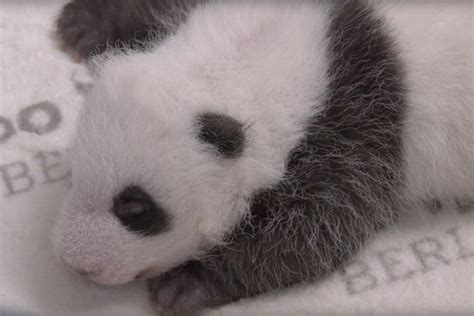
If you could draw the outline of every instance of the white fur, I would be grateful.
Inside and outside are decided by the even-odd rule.
[[[152,268],[157,274],[200,254],[201,246],[219,243],[224,233],[247,213],[250,194],[279,181],[283,175],[288,154],[303,135],[305,120],[318,110],[318,98],[326,89],[325,11],[320,5],[307,3],[229,3],[205,5],[196,9],[176,34],[148,53],[112,56],[103,64],[78,124],[78,133],[73,152],[73,188],[63,210],[58,230],[58,249],[63,259],[76,269],[94,272],[91,279],[104,284],[117,284],[129,281],[142,270]],[[171,213],[172,229],[152,237],[141,237],[128,232],[110,212],[112,197],[131,182],[143,187]],[[245,123],[248,141],[243,157],[228,160],[217,157],[198,141],[194,122],[196,115],[205,111],[227,114]]]
[[[454,197],[467,198],[474,198],[474,8],[474,3],[470,1],[384,1],[381,10],[391,26],[400,45],[403,61],[407,67],[409,113],[407,117],[404,139],[406,170],[406,183],[405,198],[411,202],[421,199],[431,198],[450,199]]]
[[[78,123],[78,133],[72,154],[73,187],[62,211],[56,234],[57,249],[61,257],[75,269],[95,272],[90,278],[102,284],[118,284],[128,282],[144,269],[151,269],[156,274],[199,255],[204,246],[217,244],[228,229],[246,215],[250,195],[281,180],[289,152],[303,136],[305,119],[317,113],[327,82],[326,73],[327,59],[324,38],[328,19],[325,5],[306,2],[265,2],[254,3],[230,2],[208,4],[197,8],[176,34],[148,52],[113,55],[103,64]],[[474,130],[472,4],[461,2],[439,13],[424,2],[417,3],[388,1],[379,8],[388,19],[402,52],[402,60],[406,64],[410,103],[404,140],[406,167],[406,199],[412,201],[428,197],[474,196]],[[112,197],[130,183],[138,183],[164,206],[172,218],[172,229],[152,237],[143,237],[128,232],[110,212]],[[193,119],[202,111],[213,111],[227,114],[245,123],[248,142],[243,157],[229,160],[216,157],[197,139]]]

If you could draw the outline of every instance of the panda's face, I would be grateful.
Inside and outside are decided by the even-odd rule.
[[[121,284],[138,277],[154,276],[201,255],[212,246],[216,246],[248,213],[251,197],[260,190],[274,185],[284,177],[288,155],[304,135],[305,122],[317,109],[317,96],[323,95],[326,79],[324,54],[314,54],[323,48],[309,30],[317,29],[321,19],[314,19],[315,12],[300,6],[293,18],[306,29],[297,36],[281,36],[289,33],[280,22],[288,17],[284,8],[274,7],[281,15],[269,16],[264,5],[257,14],[253,4],[242,11],[228,10],[229,18],[213,18],[213,14],[222,11],[202,12],[202,18],[209,22],[209,28],[204,28],[195,14],[178,33],[149,52],[115,56],[100,64],[100,74],[88,96],[77,124],[77,133],[72,150],[72,188],[61,211],[54,240],[60,257],[70,266],[100,284]],[[242,17],[248,15],[250,23],[241,23]]]
[[[209,246],[214,245],[246,209],[246,194],[242,187],[244,180],[239,172],[239,162],[245,153],[247,140],[244,124],[231,116],[215,112],[197,112],[192,115],[179,115],[181,119],[171,114],[162,122],[152,113],[132,108],[95,104],[87,106],[79,120],[78,135],[73,148],[72,173],[72,188],[64,205],[58,229],[58,249],[63,260],[74,269],[100,284],[117,284],[158,274],[198,255]]]
[[[252,130],[256,127],[241,115],[207,97],[204,103],[193,85],[181,88],[190,90],[190,94],[182,94],[161,85],[144,79],[130,83],[130,73],[114,70],[113,75],[104,74],[95,84],[78,119],[77,131],[72,150],[72,187],[62,209],[55,236],[57,251],[62,260],[75,270],[100,284],[113,285],[157,275],[200,255],[206,250],[222,241],[223,236],[233,228],[248,210],[249,198],[253,191],[266,184],[277,173],[271,168],[263,168],[252,147],[261,147]]]

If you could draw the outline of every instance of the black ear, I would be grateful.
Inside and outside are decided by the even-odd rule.
[[[225,158],[235,158],[243,153],[245,146],[245,138],[244,127],[242,123],[231,117],[223,114],[209,112],[198,115],[197,122],[199,130],[198,136],[201,141],[213,145],[217,151],[217,153]]]

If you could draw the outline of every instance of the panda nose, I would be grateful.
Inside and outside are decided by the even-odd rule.
[[[99,271],[96,269],[92,268],[90,264],[88,264],[88,267],[85,267],[85,264],[80,262],[79,260],[75,260],[67,258],[63,256],[61,259],[67,267],[75,273],[79,275],[84,277],[88,277],[92,275],[97,273]]]

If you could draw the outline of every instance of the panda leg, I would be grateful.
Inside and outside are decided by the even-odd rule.
[[[151,32],[159,37],[163,37],[173,30],[172,26],[178,27],[178,22],[184,20],[186,13],[197,1],[161,0],[72,0],[64,6],[56,22],[56,36],[62,49],[71,55],[78,61],[86,59],[94,55],[102,53],[106,50],[108,46],[127,45],[133,48],[140,48]]]
[[[154,279],[149,280],[148,284],[150,297],[156,308],[159,315],[196,315],[204,308],[222,305],[236,300],[243,296],[238,290],[239,286],[228,280],[223,280],[221,275],[212,270],[207,268],[199,262],[192,261],[188,263]]]

